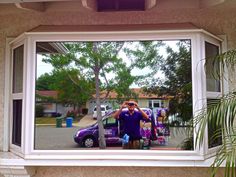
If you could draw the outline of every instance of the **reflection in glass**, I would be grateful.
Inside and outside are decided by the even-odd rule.
[[[150,117],[150,122],[145,124],[140,122],[141,131],[146,132],[150,129],[150,150],[157,150],[163,149],[172,150],[193,150],[193,137],[189,134],[191,127],[190,121],[192,117],[192,90],[191,67],[191,45],[190,40],[176,40],[174,41],[123,41],[113,42],[114,41],[103,42],[37,42],[37,67],[35,117],[36,126],[35,133],[35,149],[89,149],[88,146],[97,149],[98,131],[96,121],[96,116],[93,117],[96,105],[95,92],[94,71],[98,63],[101,68],[99,78],[101,92],[100,97],[102,100],[102,114],[107,115],[117,109],[124,100],[135,99],[143,110],[147,111]],[[122,149],[122,122],[114,120],[108,116],[106,121],[106,115],[103,122],[105,130],[105,135],[108,149]],[[71,120],[73,121],[72,126],[68,125]]]
[[[22,93],[23,85],[23,62],[24,52],[23,54],[24,50],[24,46],[23,45],[19,47],[18,46],[15,50],[14,48],[13,55],[13,93]]]
[[[216,126],[215,124],[216,123],[210,122],[214,120],[209,120],[208,123],[208,148],[212,148],[218,146],[222,144],[222,131],[220,126]],[[207,99],[207,106],[214,106],[220,102],[222,100],[218,99]]]
[[[13,100],[13,120],[12,137],[12,143],[18,146],[21,146],[21,138],[22,122],[22,100]]]
[[[219,74],[220,69],[220,66],[219,61],[214,60],[214,57],[219,54],[219,47],[210,43],[206,42],[205,43],[206,61],[206,71],[207,87],[207,91],[215,92],[219,92],[221,91],[220,84],[220,77],[219,79],[220,73]]]

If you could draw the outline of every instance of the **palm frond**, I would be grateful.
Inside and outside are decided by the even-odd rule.
[[[203,110],[199,111],[198,115],[194,119],[194,125],[198,130],[196,136],[196,145],[202,145],[203,141],[204,141],[204,137],[206,130],[209,126],[213,127],[214,131],[209,139],[209,140],[213,141],[220,138],[222,141],[216,154],[216,157],[212,165],[212,170],[211,177],[215,177],[218,169],[225,163],[225,177],[235,177],[235,171],[236,149],[236,136],[235,132],[236,128],[234,124],[235,120],[236,112],[236,96],[235,92],[231,92],[220,99],[218,101],[214,100],[206,106]]]
[[[193,121],[194,126],[197,131],[196,134],[196,146],[202,145],[204,141],[204,135],[208,129],[208,132],[208,139],[213,142],[216,140],[221,139],[218,149],[215,155],[215,159],[212,165],[212,170],[211,177],[215,177],[216,174],[219,168],[224,164],[225,168],[225,172],[224,177],[236,177],[235,171],[236,153],[236,129],[235,125],[236,121],[235,119],[236,113],[236,92],[231,92],[219,99],[207,100],[207,105],[205,105],[203,109],[197,112],[195,117]],[[213,69],[212,71],[205,71],[209,74],[216,80],[220,80],[224,79],[230,82],[230,78],[226,78],[225,71],[227,71],[230,73],[234,73],[236,64],[236,50],[231,50],[219,55],[210,57],[206,59],[206,65],[210,65]],[[210,131],[215,131],[213,132],[209,132]]]

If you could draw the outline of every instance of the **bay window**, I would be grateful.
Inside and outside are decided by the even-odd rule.
[[[210,64],[206,62],[207,73],[204,72],[205,63],[204,58],[220,52],[221,39],[202,30],[198,29],[178,30],[174,29],[166,30],[151,30],[145,29],[141,31],[102,31],[54,32],[36,31],[28,32],[23,35],[25,45],[14,47],[18,42],[18,37],[10,44],[13,49],[13,57],[11,70],[12,78],[12,89],[10,107],[12,114],[10,115],[12,136],[11,143],[18,147],[26,159],[57,159],[65,159],[96,160],[100,159],[109,160],[153,160],[156,165],[160,164],[157,160],[166,160],[166,165],[172,161],[180,160],[184,163],[204,160],[204,156],[207,152],[205,143],[201,148],[195,148],[194,140],[195,134],[191,132],[192,136],[186,136],[192,128],[191,119],[199,109],[203,108],[208,99],[215,99],[223,90],[221,80],[213,77],[208,71],[213,70],[217,73],[220,69],[219,64]],[[107,67],[115,63],[109,63],[105,69],[109,70],[109,77],[100,80],[101,84],[105,84],[106,80],[113,84],[124,84],[128,82],[128,76],[122,80],[114,75],[119,72],[125,72],[119,68],[129,67],[129,76],[135,80],[129,83],[128,89],[136,93],[136,98],[141,105],[146,105],[150,108],[156,108],[152,110],[156,121],[158,117],[157,112],[160,107],[166,107],[168,111],[167,123],[171,134],[166,139],[166,144],[160,144],[160,139],[152,142],[151,150],[124,150],[119,147],[100,150],[96,147],[88,149],[77,145],[72,139],[77,129],[82,128],[78,119],[73,119],[75,126],[71,128],[64,128],[66,123],[66,116],[72,117],[74,113],[79,116],[86,111],[74,112],[75,108],[88,109],[92,101],[88,98],[80,103],[82,96],[93,95],[88,89],[79,90],[82,84],[72,87],[73,82],[84,79],[83,84],[88,84],[86,88],[91,87],[88,81],[93,80],[88,70],[78,66],[78,59],[86,59],[91,42],[100,45],[123,45],[117,56],[120,61],[118,67],[111,71]],[[189,140],[192,149],[182,148],[180,143]],[[62,129],[55,126],[62,121]],[[48,121],[43,127],[39,122]],[[121,93],[121,99],[125,97],[125,93]],[[117,103],[113,99],[106,102]],[[65,122],[58,117],[65,117]],[[109,105],[115,109],[117,105]],[[67,88],[62,88],[64,83]],[[81,52],[86,50],[86,54]],[[73,56],[75,60],[71,62]],[[66,75],[71,76],[66,79]],[[80,90],[80,95],[76,91]],[[22,40],[22,35],[19,39]]]

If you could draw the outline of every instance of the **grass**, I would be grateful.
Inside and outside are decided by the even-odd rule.
[[[47,124],[52,124],[56,125],[56,117],[36,117],[36,124],[39,124],[37,125],[42,124],[40,125]],[[74,121],[78,121],[84,116],[79,116],[79,117],[73,120]],[[64,117],[62,123],[65,123],[66,122],[65,119]]]
[[[36,124],[56,124],[56,118],[54,117],[36,117]]]

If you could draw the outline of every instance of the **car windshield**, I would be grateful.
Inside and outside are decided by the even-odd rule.
[[[101,111],[105,111],[105,107],[101,107]],[[96,107],[95,106],[94,111],[96,111]]]

